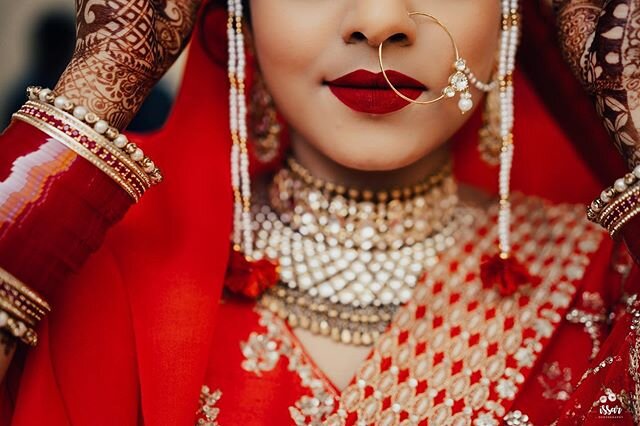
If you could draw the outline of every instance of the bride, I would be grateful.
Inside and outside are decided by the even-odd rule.
[[[626,160],[629,172],[607,169],[609,158],[597,158],[603,170],[590,171],[564,131],[575,119],[584,130],[593,118],[580,107],[553,115],[526,78],[514,70],[524,14],[518,0],[339,0],[207,1],[77,0],[78,38],[75,55],[55,88],[29,87],[26,102],[0,138],[0,309],[3,385],[0,409],[2,424],[427,425],[637,424],[640,420],[639,274],[637,269],[640,192],[637,115],[637,6],[629,2],[556,1],[554,6],[565,58],[591,94],[613,142]],[[162,132],[144,137],[121,133],[153,85],[191,39],[188,63],[172,116]],[[594,133],[591,141],[579,141],[584,151],[603,149]],[[565,69],[551,62],[538,65],[558,72],[559,81]],[[600,184],[602,175],[618,178]]]

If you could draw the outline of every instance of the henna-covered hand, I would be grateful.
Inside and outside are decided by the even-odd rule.
[[[640,0],[552,0],[557,17],[561,43],[565,55],[573,71],[590,93],[594,94],[597,109],[617,148],[623,156],[631,169],[640,163]]]
[[[150,90],[175,60],[185,45],[191,32],[200,0],[76,0],[77,26],[77,41],[73,58],[58,82],[54,92],[64,95],[77,104],[84,105],[116,127],[122,129],[130,122]]]

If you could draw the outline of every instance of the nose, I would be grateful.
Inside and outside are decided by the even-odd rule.
[[[416,22],[410,17],[406,2],[402,0],[353,0],[343,22],[342,36],[345,42],[351,44],[365,42],[376,49],[381,43],[389,41],[401,45],[411,45],[416,39]]]

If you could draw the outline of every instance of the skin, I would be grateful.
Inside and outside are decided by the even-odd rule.
[[[627,161],[630,169],[640,163],[640,55],[638,49],[640,38],[640,6],[637,2],[628,0],[605,2],[601,0],[553,0],[560,31],[560,37],[565,55],[574,73],[596,100],[596,106],[615,145]]]
[[[4,376],[7,370],[14,355],[17,345],[18,341],[11,335],[7,332],[0,330],[0,378]]]
[[[600,115],[613,143],[625,159],[630,170],[640,163],[640,51],[638,47],[640,40],[640,5],[637,1],[621,0],[605,2],[601,0],[552,0],[556,13],[561,44],[566,58],[576,76],[593,96],[597,110]],[[640,264],[640,241],[637,237],[640,233],[640,214],[627,224],[622,230],[623,238],[636,262]]]
[[[184,47],[192,29],[199,1],[189,0],[76,0],[77,43],[73,57],[53,91],[63,94],[77,104],[83,105],[108,121],[116,128],[123,129],[132,119],[151,89],[172,64]]]
[[[255,1],[251,3],[253,38],[260,68],[278,109],[291,128],[293,149],[297,159],[317,176],[353,186],[386,187],[391,183],[398,185],[413,183],[437,168],[446,158],[446,141],[464,124],[472,113],[462,115],[457,106],[457,98],[426,106],[413,104],[391,114],[373,115],[355,112],[338,100],[324,83],[358,69],[379,72],[378,45],[385,40],[384,58],[386,68],[396,70],[415,78],[431,90],[420,99],[429,99],[439,95],[452,71],[454,52],[446,33],[428,18],[407,16],[410,11],[422,11],[432,14],[444,23],[452,33],[462,55],[479,78],[488,81],[494,68],[500,27],[500,12],[494,0],[464,0],[455,2],[439,0],[389,1],[372,0],[313,2],[293,0]],[[474,89],[475,106],[479,106],[482,94]],[[314,16],[314,25],[309,25],[309,16]]]
[[[471,69],[484,81],[488,81],[495,66],[501,16],[496,0],[427,0],[397,1],[365,0],[347,1],[251,0],[253,42],[262,74],[278,109],[290,126],[294,156],[316,176],[351,186],[384,187],[412,184],[439,168],[448,156],[447,141],[464,124],[472,113],[462,115],[457,106],[457,98],[428,105],[410,105],[391,114],[372,115],[354,111],[338,100],[324,83],[361,68],[378,73],[378,45],[386,40],[384,52],[385,66],[411,76],[432,90],[420,99],[436,98],[447,84],[455,57],[451,43],[444,30],[425,17],[408,17],[410,11],[423,11],[434,16],[446,25]],[[336,386],[344,388],[368,354],[369,348],[346,346],[297,328],[295,332],[311,357]],[[475,107],[481,102],[482,94],[474,89]],[[309,25],[309,16],[315,17],[314,25]],[[336,354],[341,361],[335,364]]]
[[[73,57],[54,89],[55,93],[65,96],[78,105],[85,105],[119,129],[124,129],[134,116],[151,89],[173,63],[188,41],[200,1],[196,0],[107,0],[76,0],[76,22],[77,42]],[[8,334],[0,331],[0,380],[2,380],[13,358],[18,341]]]

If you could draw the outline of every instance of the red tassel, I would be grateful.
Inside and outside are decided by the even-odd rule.
[[[485,288],[493,288],[497,287],[502,296],[509,296],[515,293],[520,286],[537,283],[538,279],[529,273],[528,269],[512,257],[506,259],[496,255],[481,265],[481,278]]]
[[[249,298],[255,299],[268,289],[275,285],[279,281],[278,263],[267,259],[253,260],[248,260],[242,252],[233,249],[230,256],[225,285],[231,292],[242,295]]]

